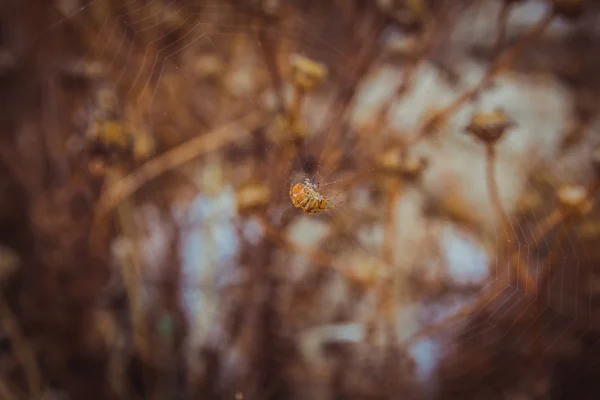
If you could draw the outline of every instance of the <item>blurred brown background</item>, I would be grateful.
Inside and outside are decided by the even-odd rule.
[[[328,0],[2,0],[0,10],[0,399],[597,399],[600,394],[599,222],[596,202],[600,176],[598,137],[600,9],[596,1],[574,0]],[[316,183],[335,208],[309,216],[293,206],[289,187],[307,178]]]

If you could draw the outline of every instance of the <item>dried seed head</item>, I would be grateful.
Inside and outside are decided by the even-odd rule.
[[[295,54],[290,57],[290,63],[292,70],[292,80],[295,86],[304,91],[311,91],[327,77],[328,72],[326,66],[302,55]]]
[[[381,154],[377,159],[377,164],[380,169],[385,172],[394,172],[399,170],[401,163],[401,157],[399,149],[388,149]]]
[[[428,161],[425,157],[417,156],[413,154],[404,152],[398,148],[393,148],[383,152],[377,160],[377,164],[380,170],[386,173],[397,174],[401,175],[404,179],[411,180],[415,180],[419,178],[424,170],[428,166]]]
[[[410,154],[405,154],[402,159],[402,162],[400,171],[402,175],[405,179],[411,180],[415,180],[419,178],[422,174],[425,169],[428,165],[428,160],[424,157],[417,156]]]
[[[379,8],[397,23],[400,27],[411,30],[417,30],[421,29],[423,24],[427,19],[430,13],[429,6],[425,0],[378,0],[377,4]]]
[[[97,177],[98,178],[102,177],[106,174],[106,170],[107,166],[105,160],[101,157],[96,156],[92,158],[88,164],[88,171],[93,177]]]
[[[220,56],[214,54],[202,55],[204,56],[199,57],[193,67],[194,74],[200,79],[204,79],[217,80],[222,77],[224,73],[226,68],[225,64],[223,60]]]
[[[266,207],[271,202],[271,192],[269,188],[266,184],[253,182],[255,183],[248,183],[240,188],[237,193],[237,202],[238,210],[241,214]]]
[[[559,188],[557,192],[557,196],[560,203],[563,208],[567,213],[572,214],[583,215],[590,211],[593,205],[591,200],[588,197],[586,187],[579,185],[564,185]]]
[[[129,151],[133,143],[131,135],[127,131],[121,121],[109,120],[102,121],[94,122],[88,127],[87,137],[90,143],[96,147],[100,147],[109,151]]]
[[[503,109],[497,109],[491,112],[483,112],[475,113],[472,118],[470,124],[466,127],[466,131],[487,144],[492,144],[496,142],[504,135],[507,130],[517,126],[512,119],[505,113]]]
[[[575,19],[579,17],[583,12],[583,0],[551,0],[552,5],[555,13],[569,19]]]
[[[149,133],[145,132],[144,134],[137,135],[136,139],[133,145],[133,156],[136,161],[141,162],[147,160],[153,156],[155,152],[155,142],[153,137]]]
[[[421,38],[415,35],[405,36],[399,38],[392,38],[387,44],[385,49],[388,57],[391,62],[399,61],[403,59],[408,59],[412,60],[417,58],[422,52],[422,42]]]
[[[282,115],[278,115],[267,130],[268,139],[277,144],[285,143],[291,141],[298,141],[305,140],[308,134],[308,130],[302,122],[298,121],[291,123],[288,118]]]

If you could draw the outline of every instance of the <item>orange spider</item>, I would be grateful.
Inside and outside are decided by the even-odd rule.
[[[304,183],[300,183],[290,186],[290,197],[295,207],[303,210],[305,214],[310,215],[334,208],[343,203],[343,201],[333,205],[329,205],[330,202],[340,194],[339,193],[332,197],[326,198],[321,195],[319,186],[314,184],[307,178],[305,178]]]

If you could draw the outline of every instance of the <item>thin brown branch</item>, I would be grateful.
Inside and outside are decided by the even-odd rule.
[[[498,297],[500,296],[509,283],[506,279],[498,279],[498,276],[485,292],[473,303],[462,308],[452,315],[439,322],[426,327],[422,329],[414,335],[410,337],[401,344],[407,346],[425,337],[430,336],[439,332],[453,323],[458,322],[470,317],[477,312],[482,311]],[[534,236],[534,248],[545,236],[549,231],[561,223],[567,215],[558,208],[546,218]],[[582,201],[586,201],[600,189],[600,179],[596,179],[588,186],[587,195]],[[510,263],[520,262],[521,260],[519,251],[515,249],[509,259]],[[534,283],[526,281],[526,288],[537,289]]]
[[[338,272],[351,281],[362,286],[369,286],[371,281],[367,282],[359,277],[342,268],[328,255],[318,250],[307,249],[303,248],[287,238],[282,232],[263,218],[258,220],[265,232],[267,239],[289,251],[306,257],[315,263],[316,267],[321,268],[325,267],[334,270]]]
[[[492,54],[496,56],[500,54],[502,47],[506,39],[507,26],[508,18],[510,14],[511,8],[513,4],[509,2],[503,2],[502,7],[498,16],[498,23],[497,21],[498,29],[498,33],[494,45]]]
[[[0,317],[2,326],[10,339],[14,350],[15,356],[22,366],[28,386],[31,399],[41,399],[42,393],[42,377],[33,351],[23,336],[16,317],[10,307],[3,293],[0,293]]]
[[[167,171],[178,167],[202,155],[219,149],[247,135],[252,131],[258,128],[264,121],[264,112],[255,111],[236,121],[194,138],[145,163],[135,171],[116,182],[106,190],[98,201],[96,219],[100,218],[110,212],[124,199],[130,196],[150,181],[158,177]]]
[[[141,358],[147,361],[151,361],[148,333],[146,326],[146,317],[143,310],[144,294],[144,289],[143,285],[144,277],[142,265],[140,243],[140,236],[134,220],[134,208],[129,199],[125,199],[117,205],[117,214],[121,229],[124,235],[128,240],[131,245],[131,249],[123,263],[122,270],[122,274],[128,299],[132,321],[133,341],[136,349]],[[120,172],[116,169],[109,172],[108,177],[109,181],[118,182],[121,176]]]
[[[333,104],[336,104],[336,110],[331,112],[327,121],[317,136],[325,136],[326,140],[323,146],[319,159],[323,160],[324,170],[329,171],[331,167],[339,162],[339,155],[330,150],[337,147],[341,135],[344,122],[344,117],[353,103],[358,86],[369,69],[372,64],[376,61],[381,46],[379,42],[385,25],[383,21],[376,20],[369,34],[365,39],[357,56],[353,75],[351,81],[341,90]]]
[[[509,217],[502,204],[500,193],[496,179],[496,152],[494,144],[488,144],[486,150],[486,182],[493,206],[498,218],[502,222],[503,229],[506,234],[511,234],[516,237],[516,232],[511,222]]]
[[[552,10],[542,18],[512,46],[506,49],[495,57],[491,64],[484,75],[478,83],[458,96],[454,101],[444,108],[431,115],[423,124],[409,145],[414,145],[426,136],[433,133],[459,110],[465,104],[473,100],[485,89],[493,82],[496,77],[507,70],[513,65],[524,50],[528,46],[540,35],[541,35],[554,19],[555,15]],[[503,39],[503,30],[499,30],[497,38],[497,44]],[[502,14],[507,11],[501,10],[501,17],[504,18]]]
[[[18,396],[17,395],[6,380],[2,378],[0,378],[0,398],[4,399],[5,400],[18,400]]]
[[[259,45],[264,59],[277,101],[277,106],[278,112],[282,115],[286,115],[286,103],[283,88],[283,84],[280,69],[277,63],[276,52],[276,44],[272,43],[267,30],[269,29],[277,23],[273,19],[263,15],[259,24],[257,34],[259,41]]]

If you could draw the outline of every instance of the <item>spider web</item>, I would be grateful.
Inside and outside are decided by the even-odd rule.
[[[352,161],[364,148],[351,140],[329,146],[336,133],[321,130],[333,112],[331,91],[343,90],[353,78],[353,69],[335,63],[336,59],[351,58],[355,51],[350,45],[338,46],[338,32],[322,37],[323,25],[316,10],[296,10],[295,26],[276,38],[269,37],[270,45],[279,49],[288,47],[285,54],[304,54],[327,65],[330,79],[314,94],[305,99],[303,118],[308,127],[308,136],[299,150],[295,149],[280,167],[276,156],[287,152],[293,137],[273,142],[268,133],[262,138],[253,134],[234,144],[235,148],[253,147],[265,173],[236,179],[238,185],[246,179],[269,181],[272,192],[271,206],[266,212],[266,218],[277,229],[285,218],[295,220],[282,232],[294,241],[311,242],[314,248],[334,258],[346,253],[367,255],[366,259],[381,260],[386,251],[396,254],[386,264],[409,264],[396,273],[407,279],[414,275],[427,284],[459,282],[457,293],[446,292],[442,299],[412,298],[397,304],[396,326],[399,341],[406,340],[430,324],[456,313],[460,317],[410,346],[425,383],[431,380],[445,350],[452,351],[460,330],[460,341],[474,346],[493,357],[509,347],[504,339],[518,333],[515,345],[539,349],[538,358],[550,352],[567,336],[581,336],[589,328],[594,328],[593,289],[592,273],[593,259],[577,229],[559,226],[536,240],[545,216],[539,213],[517,223],[513,217],[509,231],[503,232],[497,222],[488,244],[471,230],[427,217],[422,210],[427,202],[450,196],[453,189],[443,187],[441,180],[453,178],[466,193],[461,199],[492,216],[485,178],[484,149],[458,134],[442,143],[451,149],[437,154],[439,147],[424,146],[424,152],[436,161],[424,184],[425,190],[408,188],[393,207],[397,214],[393,227],[397,243],[381,241],[372,247],[364,237],[385,235],[382,225],[392,217],[384,200],[388,192],[377,185],[377,172],[372,165],[353,166]],[[130,0],[118,5],[109,4],[109,13],[95,29],[97,54],[90,57],[108,60],[108,68],[117,68],[117,85],[128,81],[129,89],[125,96],[144,103],[151,124],[158,122],[156,105],[166,93],[166,76],[174,75],[193,88],[198,86],[196,78],[183,60],[201,52],[222,54],[230,39],[232,44],[247,27],[250,67],[264,71],[268,69],[260,55],[261,45],[250,26],[219,25],[218,18],[230,13],[244,19],[248,12],[223,3],[216,3],[197,8],[185,2],[152,0],[145,2]],[[534,185],[529,180],[514,182],[505,177],[516,170],[510,164],[523,164],[529,150],[544,143],[531,135],[543,119],[566,106],[558,100],[535,105],[541,89],[520,103],[514,98],[526,91],[515,88],[524,82],[517,80],[502,84],[480,100],[479,106],[501,105],[507,108],[520,124],[499,153],[498,182],[505,206],[511,216],[529,213],[516,200],[518,194]],[[393,123],[398,130],[409,132],[435,108],[451,102],[461,91],[437,89],[444,85],[435,69],[427,65],[417,74],[415,88],[398,104]],[[293,208],[288,199],[289,184],[300,181],[304,175],[319,183],[326,197],[342,191],[345,202],[329,212],[314,217],[294,216],[301,212]],[[352,112],[355,120],[364,121],[358,114],[390,98],[393,79],[398,79],[397,66],[371,66],[365,70],[371,82],[360,86]],[[211,106],[217,123],[226,123],[246,107],[275,107],[277,100],[276,89],[267,94],[242,90],[230,112],[218,112],[219,104]],[[90,13],[102,0],[84,3],[62,1],[53,7],[61,16],[40,34],[39,44],[53,31]],[[151,40],[138,57],[135,40],[159,28],[160,11],[182,16],[172,27]],[[524,276],[538,279],[546,269],[550,275],[545,293],[533,292],[517,275],[524,269]],[[230,218],[252,232],[250,241],[260,241],[266,233],[234,212],[229,212]],[[460,131],[477,106],[467,105],[456,115],[449,130]],[[337,240],[310,240],[320,229],[335,231],[346,243],[342,250]],[[460,315],[460,311],[474,304],[487,309],[478,323],[469,323],[471,314]],[[295,255],[283,250],[278,255],[285,268],[296,269]],[[326,160],[334,150],[342,153],[336,168],[327,171]],[[428,257],[416,248],[430,241],[440,257]],[[283,95],[288,101],[293,94],[292,87],[279,70]],[[120,17],[128,34],[117,36],[117,26],[109,23],[116,14]],[[454,355],[454,363],[465,362],[470,373],[476,371],[477,365],[467,364],[468,353],[463,358]],[[474,161],[456,162],[457,150],[462,148]],[[473,73],[465,73],[466,89],[481,72],[475,66]],[[368,178],[352,184],[353,174],[364,167]],[[229,246],[223,257],[232,262],[240,247]],[[370,214],[370,231],[354,221]],[[569,298],[588,298],[587,309]],[[264,77],[268,86],[273,86],[273,76],[265,72]],[[200,201],[205,209],[214,208],[213,212],[228,212]],[[451,174],[438,165],[445,161],[449,162]],[[515,314],[506,327],[501,317]],[[516,254],[517,267],[505,261]],[[231,66],[243,70],[242,66],[231,57]],[[233,151],[233,160],[248,161]],[[286,57],[280,57],[274,61],[280,68]],[[104,54],[109,49],[117,49],[111,57]],[[196,240],[209,240],[204,236],[195,236]],[[212,99],[202,99],[203,104],[210,104]],[[418,310],[407,317],[409,308]],[[469,196],[481,199],[469,203]],[[358,345],[360,339],[346,339]],[[472,178],[479,183],[463,183]],[[390,39],[386,31],[380,37]],[[351,127],[358,129],[359,121]]]

